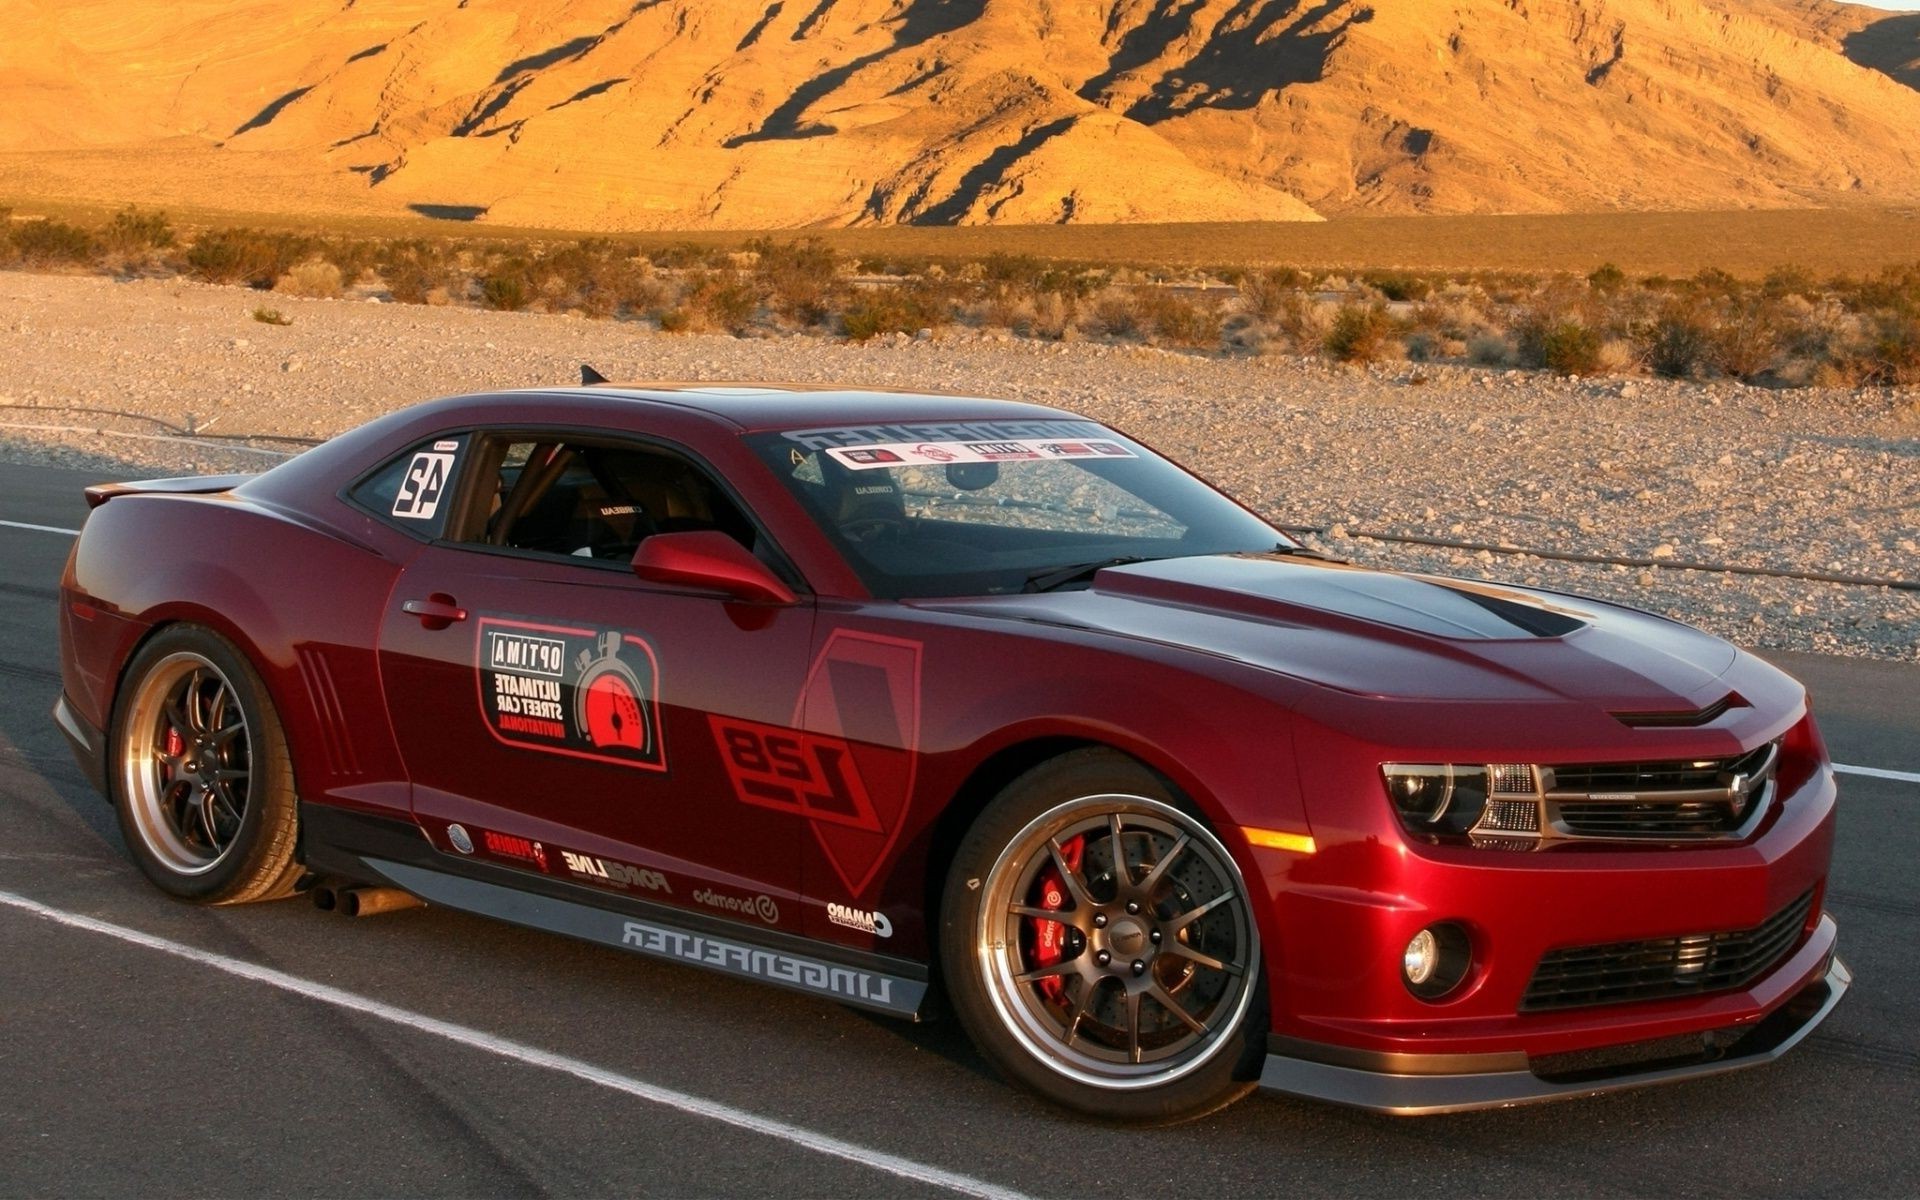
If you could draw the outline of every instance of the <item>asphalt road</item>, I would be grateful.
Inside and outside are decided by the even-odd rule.
[[[1782,1063],[1733,1076],[1532,1109],[1402,1121],[1261,1095],[1197,1124],[1143,1133],[1070,1117],[999,1083],[952,1024],[910,1026],[740,982],[440,910],[421,909],[354,921],[294,902],[209,911],[164,900],[130,866],[108,806],[83,783],[48,715],[57,693],[54,596],[69,538],[0,523],[0,1195],[952,1195],[958,1192],[1213,1198],[1254,1194],[1521,1195],[1912,1195],[1920,1181],[1913,1120],[1920,1083],[1920,912],[1911,864],[1920,856],[1920,782],[1844,776],[1844,818],[1828,897],[1857,986],[1828,1024]],[[1795,655],[1773,656],[1809,683],[1837,762],[1920,773],[1920,667]],[[84,517],[78,473],[0,464],[0,521],[76,528]],[[128,942],[126,930],[169,941],[174,949]]]

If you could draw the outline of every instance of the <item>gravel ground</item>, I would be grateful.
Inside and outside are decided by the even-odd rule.
[[[1697,624],[1748,646],[1920,661],[1920,591],[1680,569],[1675,563],[1708,563],[1893,580],[1920,579],[1920,391],[1783,391],[1638,379],[1568,380],[1534,373],[1400,364],[1358,370],[1279,356],[1226,358],[1128,346],[1041,343],[963,330],[856,345],[810,336],[661,335],[641,326],[559,316],[393,305],[364,299],[306,300],[188,282],[0,273],[0,460],[181,473],[259,469],[271,456],[127,435],[165,432],[151,423],[72,412],[73,407],[119,409],[210,432],[328,436],[410,402],[459,391],[573,382],[583,361],[618,379],[790,380],[923,388],[1054,403],[1118,425],[1206,475],[1277,522],[1322,530],[1308,539],[1354,561],[1532,584],[1617,599]],[[1645,561],[1645,565],[1581,564],[1487,550],[1415,546],[1363,536],[1370,532]],[[252,318],[263,304],[292,320],[279,327]],[[24,425],[77,426],[73,433],[25,429]]]

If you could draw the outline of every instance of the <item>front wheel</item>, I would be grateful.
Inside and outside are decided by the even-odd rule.
[[[955,1009],[977,1044],[1005,1074],[1059,1103],[1093,1115],[1142,1122],[1171,1122],[1204,1114],[1239,1098],[1252,1088],[1266,1029],[1258,936],[1244,880],[1227,851],[1199,819],[1179,806],[1156,775],[1118,754],[1086,750],[1043,764],[1012,784],[986,809],[964,840],[947,883],[943,912],[942,963]]]
[[[126,671],[111,723],[110,787],[124,837],[139,867],[158,886],[179,899],[223,905],[291,895],[303,871],[295,860],[297,813],[290,758],[284,734],[262,681],[239,651],[221,636],[201,627],[179,625],[162,630],[140,649]]]

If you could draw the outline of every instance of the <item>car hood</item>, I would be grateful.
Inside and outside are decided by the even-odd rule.
[[[1162,560],[1101,570],[1084,591],[916,603],[921,607],[1094,631],[1223,658],[1350,694],[1408,699],[1502,701],[1563,699],[1598,706],[1616,715],[1683,716],[1713,706],[1728,696],[1722,679],[1739,655],[1733,646],[1687,626],[1618,605],[1535,590],[1384,571],[1298,556],[1222,555]]]

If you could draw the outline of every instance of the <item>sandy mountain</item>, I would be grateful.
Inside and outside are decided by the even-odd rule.
[[[0,0],[0,191],[283,210],[406,211],[575,228],[782,227],[848,223],[1311,219],[1318,213],[1760,207],[1920,198],[1920,32],[1914,18],[1811,0],[665,0]]]

